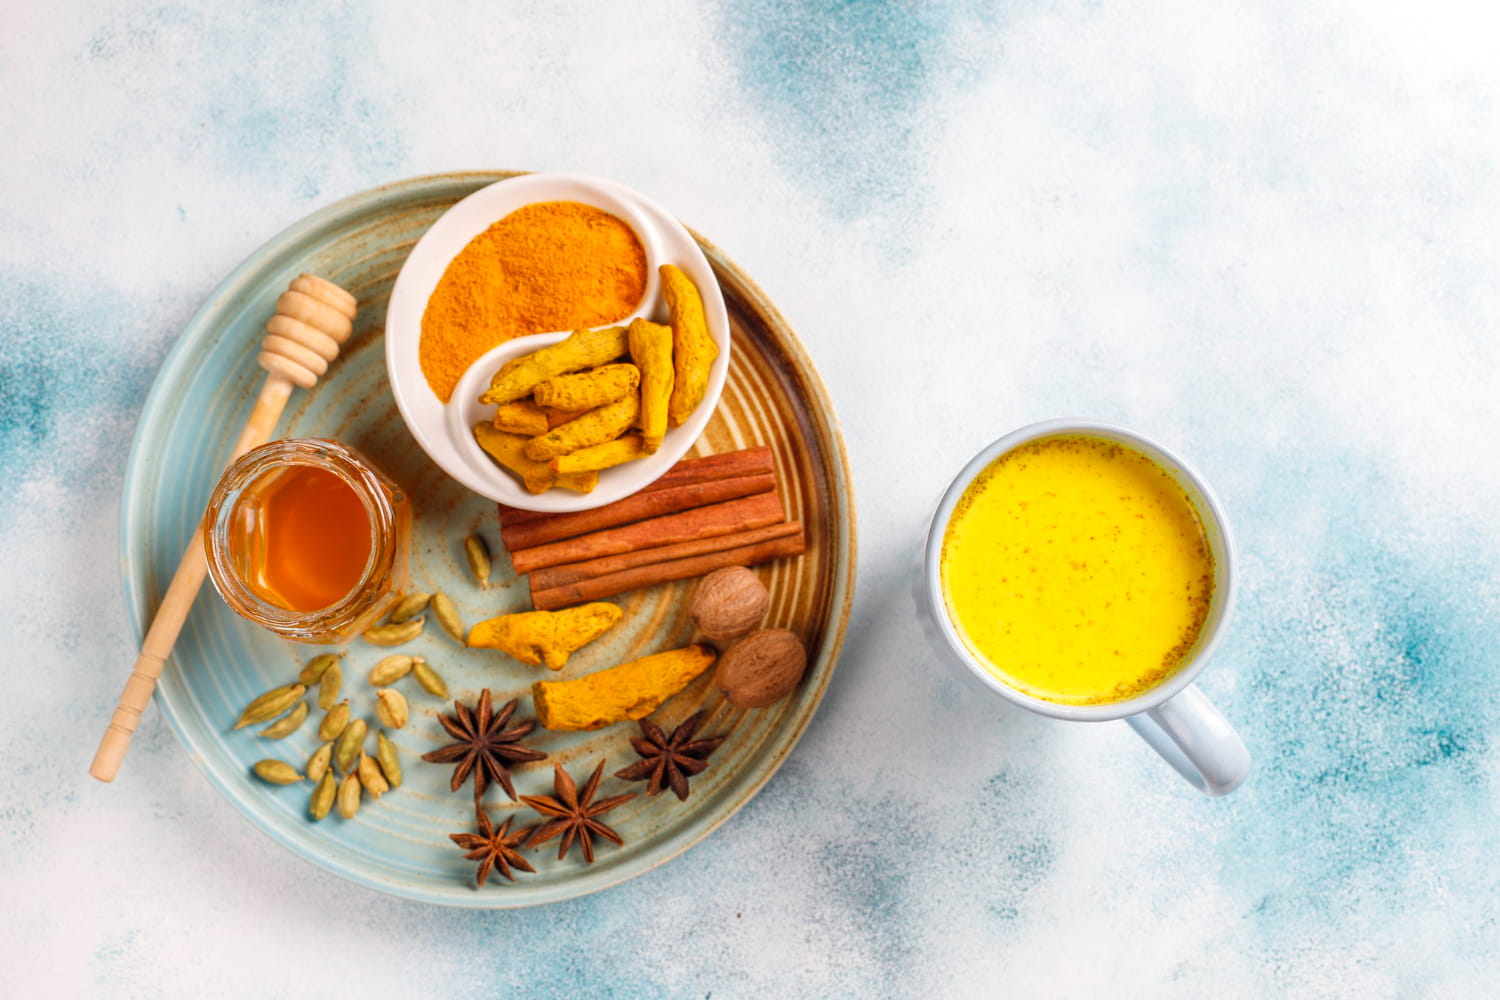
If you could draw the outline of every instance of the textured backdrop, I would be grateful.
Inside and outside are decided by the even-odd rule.
[[[1500,978],[1497,707],[1500,312],[1500,90],[1494,10],[1482,4],[1157,3],[1119,12],[1094,3],[431,3],[9,3],[0,57],[0,605],[7,609],[5,722],[0,727],[0,967],[14,996],[828,996],[1475,996]],[[839,407],[860,506],[861,567],[850,638],[826,702],[787,765],[744,811],[684,857],[608,893],[543,909],[478,915],[397,902],[348,885],[280,850],[216,796],[153,712],[115,786],[89,780],[86,766],[135,651],[118,578],[118,496],[136,415],[173,337],[220,279],[272,234],[335,199],[402,176],[469,168],[577,169],[612,177],[663,203],[755,275],[799,331]],[[1187,788],[1120,724],[1069,727],[977,698],[924,647],[908,594],[917,550],[938,493],[971,453],[1016,425],[1063,414],[1121,421],[1183,452],[1215,486],[1235,525],[1245,574],[1237,619],[1202,685],[1246,736],[1255,770],[1239,793],[1213,802]]]

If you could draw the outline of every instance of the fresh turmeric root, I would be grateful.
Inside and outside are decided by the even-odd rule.
[[[679,426],[685,422],[701,402],[706,392],[711,367],[719,352],[719,347],[708,332],[702,299],[696,287],[686,274],[674,265],[664,264],[659,269],[664,294],[668,304],[673,340],[674,381],[668,406],[668,421],[671,426]]]
[[[530,395],[538,384],[556,376],[605,364],[625,354],[628,347],[626,327],[611,327],[591,330],[578,330],[562,341],[506,363],[492,378],[491,387],[480,396],[481,403],[503,404],[516,401]]]
[[[496,429],[492,423],[480,422],[472,427],[477,442],[490,457],[521,479],[524,489],[531,494],[540,494],[555,485],[583,493],[591,492],[598,483],[598,472],[560,475],[546,462],[535,461],[527,457],[525,449],[530,438]]]
[[[637,317],[628,328],[628,340],[631,357],[640,372],[640,386],[641,402],[638,422],[646,453],[654,453],[661,444],[668,425],[668,407],[674,384],[672,333],[671,328]]]
[[[531,439],[525,446],[525,455],[535,462],[545,462],[564,454],[612,440],[620,436],[634,423],[639,410],[639,394],[633,390],[623,398],[593,410],[538,437]]]
[[[634,364],[620,363],[607,365],[574,374],[556,376],[537,385],[534,391],[535,402],[543,406],[561,409],[586,410],[596,408],[617,400],[635,390],[640,380],[640,372]]]
[[[467,646],[498,649],[525,664],[533,666],[543,664],[553,671],[563,668],[572,653],[600,636],[620,620],[622,612],[618,606],[605,602],[596,602],[555,612],[537,611],[510,614],[480,622],[469,631]]]
[[[616,722],[644,718],[713,664],[717,654],[711,646],[697,644],[648,656],[576,679],[563,681],[537,681],[531,686],[538,722],[547,729],[572,731],[597,729]]]

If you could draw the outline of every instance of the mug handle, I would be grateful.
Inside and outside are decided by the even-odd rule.
[[[1222,714],[1194,684],[1160,705],[1126,719],[1134,731],[1180,774],[1198,789],[1211,796],[1225,795],[1237,788],[1247,775],[1250,762],[1248,750],[1242,739]]]

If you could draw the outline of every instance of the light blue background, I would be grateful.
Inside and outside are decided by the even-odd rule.
[[[0,598],[8,628],[0,736],[0,992],[17,996],[779,996],[1480,996],[1500,981],[1497,705],[1500,320],[1500,73],[1492,7],[1446,3],[842,4],[827,2],[409,4],[8,4],[0,51]],[[106,788],[85,770],[135,651],[118,578],[118,495],[137,411],[175,334],[222,276],[276,231],[335,199],[402,176],[467,168],[576,169],[610,176],[651,196],[725,248],[779,303],[814,357],[843,419],[860,507],[861,570],[848,646],[823,708],[786,766],[738,817],[681,859],[608,893],[544,909],[479,915],[395,902],[339,881],[278,849],[219,798],[152,714],[119,781]],[[908,584],[928,514],[949,477],[982,445],[1022,423],[1068,414],[1137,427],[1186,455],[1216,487],[1236,526],[1245,576],[1238,617],[1202,685],[1246,735],[1256,762],[1244,789],[1218,802],[1192,792],[1120,725],[1072,726],[1018,714],[933,663],[913,622]]]

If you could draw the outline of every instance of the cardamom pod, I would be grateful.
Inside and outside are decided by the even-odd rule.
[[[367,723],[362,719],[355,719],[348,724],[337,739],[334,751],[334,761],[341,773],[348,774],[356,763],[357,755],[361,753],[367,730]]]
[[[476,533],[468,536],[464,542],[465,555],[470,569],[478,584],[482,588],[487,588],[491,569],[491,556],[488,544],[482,536]]]
[[[334,653],[324,653],[311,659],[302,669],[298,679],[302,684],[310,686],[318,682],[328,667],[337,662],[342,654]]]
[[[376,625],[362,633],[366,641],[379,646],[396,646],[412,640],[422,633],[425,617],[416,617],[398,624]]]
[[[380,659],[371,670],[369,676],[369,683],[376,687],[385,687],[401,679],[411,671],[413,663],[413,657],[405,654],[394,654]]]
[[[448,689],[443,679],[430,666],[424,658],[419,656],[413,658],[413,673],[419,684],[429,693],[445,699],[448,695]]]
[[[465,629],[454,604],[448,596],[441,592],[437,592],[432,595],[430,607],[442,628],[461,645],[465,645]]]
[[[253,764],[253,770],[261,779],[273,784],[284,785],[295,783],[303,780],[303,776],[297,772],[293,766],[282,761],[273,759],[265,759]]]
[[[403,728],[409,719],[409,708],[406,699],[399,691],[389,688],[382,688],[376,692],[376,707],[375,712],[378,720],[388,728],[397,729]]]
[[[402,772],[398,753],[396,747],[385,735],[384,731],[377,731],[376,759],[388,783],[391,788],[399,788],[402,782]]]
[[[268,721],[284,713],[296,703],[308,689],[300,683],[295,683],[276,688],[261,695],[252,701],[244,710],[233,728],[237,730],[248,725]]]
[[[388,791],[390,787],[377,763],[365,754],[361,753],[356,770],[359,782],[372,797],[377,799]]]
[[[331,772],[325,772],[320,779],[311,799],[309,807],[309,813],[312,819],[316,821],[325,818],[334,803],[337,791],[337,784]]]
[[[403,596],[387,618],[387,624],[402,624],[427,608],[431,595],[421,592],[413,592]]]
[[[318,735],[321,740],[328,741],[336,739],[348,725],[350,714],[349,700],[347,698],[327,711],[319,727]]]
[[[341,667],[335,662],[328,665],[320,677],[318,699],[319,707],[326,711],[332,708],[337,701],[341,685]]]
[[[295,708],[289,713],[262,731],[259,735],[264,738],[273,739],[280,739],[296,731],[307,717],[309,709],[306,700],[299,700]]]
[[[361,796],[361,785],[356,773],[350,772],[343,779],[338,788],[337,797],[337,805],[340,816],[346,820],[354,818],[359,808]]]
[[[320,782],[329,771],[331,766],[333,742],[324,742],[309,759],[305,769],[308,780],[316,782]]]

